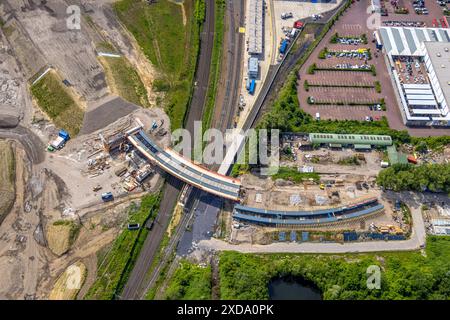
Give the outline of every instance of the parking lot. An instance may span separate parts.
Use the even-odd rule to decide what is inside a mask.
[[[418,26],[437,27],[441,26],[439,19],[443,17],[443,9],[447,6],[438,4],[438,0],[416,0],[412,1],[398,0],[396,1],[381,1],[382,9],[384,4],[385,15],[381,17],[383,21],[398,21],[396,22],[414,21],[421,22],[425,25],[420,25]],[[439,25],[435,25],[437,21]],[[401,12],[408,12],[406,13],[399,13]]]
[[[381,54],[372,42],[374,32],[366,28],[367,8],[364,2],[355,2],[337,22],[333,28],[325,37],[300,70],[300,79],[298,89],[299,100],[303,109],[315,117],[318,112],[321,119],[358,120],[376,120],[392,112],[391,126],[404,129],[401,117],[395,102],[394,92],[389,78],[387,74],[384,60]],[[312,75],[310,68],[314,63],[317,68]],[[380,110],[385,103],[387,111]],[[313,100],[307,99],[313,96]]]
[[[447,134],[446,129],[426,128],[409,128],[404,125],[397,103],[396,94],[392,85],[383,53],[377,50],[374,41],[373,30],[367,28],[367,20],[369,16],[367,12],[367,3],[362,1],[355,1],[352,5],[338,20],[331,31],[327,34],[299,71],[298,92],[300,104],[303,109],[314,117],[319,113],[321,119],[354,120],[365,120],[367,116],[377,120],[383,116],[387,117],[390,127],[397,130],[407,130],[411,134],[417,136],[426,136]],[[370,49],[371,57],[366,63],[374,66],[376,71],[376,77],[370,72],[340,71],[336,70],[330,71],[316,71],[312,74],[308,74],[308,68],[314,63],[318,66],[334,65],[348,63],[361,65],[365,63],[363,59],[332,56],[323,60],[318,57],[325,48],[331,51],[354,50],[358,48],[365,48]],[[423,20],[428,26],[432,21],[431,15],[439,13],[438,18],[442,16],[442,9],[435,1],[428,0],[426,3],[430,10],[430,15],[419,15],[413,12],[407,15],[403,14],[391,14],[382,17],[382,22],[393,21],[402,21],[408,25],[417,23],[421,25]],[[345,103],[355,103],[354,99],[362,99],[362,96],[366,99],[384,99],[386,111],[370,110],[368,106],[354,105]],[[367,44],[361,43],[354,44],[332,43],[336,32],[341,37],[360,37],[365,33],[367,38]],[[345,101],[335,104],[317,105],[308,104],[307,100],[310,95],[325,99],[333,99],[345,97]],[[378,81],[382,92],[377,92],[374,84]],[[308,91],[305,90],[304,79],[309,83]],[[362,86],[373,86],[370,88],[358,88]]]

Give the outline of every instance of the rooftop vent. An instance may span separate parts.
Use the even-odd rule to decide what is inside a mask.
[[[442,63],[441,68],[445,68],[447,67],[443,64]]]
[[[441,53],[438,52],[436,55],[438,56],[436,57],[441,57]]]
[[[449,52],[449,51],[448,47],[445,47],[444,50],[445,52]]]

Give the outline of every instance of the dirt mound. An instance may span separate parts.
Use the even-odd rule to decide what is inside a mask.
[[[47,227],[47,241],[49,249],[56,255],[60,256],[68,251],[75,240],[78,234],[79,229],[79,225],[72,221],[59,220],[51,224]]]
[[[67,268],[60,276],[56,282],[52,290],[49,295],[49,300],[72,300],[76,299],[78,293],[86,277],[87,269],[85,265],[80,261],[78,261]]]
[[[5,105],[0,105],[0,128],[12,128],[16,127],[19,123],[20,121],[20,117],[17,111],[17,110],[14,109]]]

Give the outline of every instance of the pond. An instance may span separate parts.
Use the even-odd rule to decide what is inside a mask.
[[[291,276],[285,277],[275,278],[270,281],[268,286],[269,292],[269,299],[272,300],[322,300],[321,293],[319,289],[312,283],[301,278]]]

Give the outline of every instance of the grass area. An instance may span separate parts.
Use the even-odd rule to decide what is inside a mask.
[[[165,293],[165,299],[172,300],[210,300],[212,292],[211,291],[211,266],[201,267],[186,261],[182,261],[170,281]]]
[[[137,72],[128,60],[123,57],[118,58],[106,57],[98,57],[105,70],[107,82],[113,93],[134,104],[145,107],[149,107],[149,103],[146,90]]]
[[[339,160],[338,163],[340,165],[360,165],[360,159],[359,161],[358,156],[354,155],[355,156],[349,156]]]
[[[321,179],[320,178],[319,174],[312,172],[314,173],[306,173],[300,172],[296,169],[298,168],[290,167],[280,167],[277,173],[271,176],[272,180],[281,179],[287,180],[291,181],[295,183],[300,183],[306,180],[312,179],[313,180],[317,182]]]
[[[199,49],[199,36],[203,15],[195,10],[202,10],[204,6],[196,5],[197,0],[187,0],[183,2],[186,24],[184,26],[183,9],[182,5],[166,0],[161,0],[150,5],[145,1],[121,0],[113,5],[120,20],[133,35],[146,56],[159,72],[158,78],[154,80],[154,90],[165,92],[165,98],[161,100],[162,105],[170,117],[172,130],[182,127],[187,109],[192,95],[193,81]]]
[[[39,106],[53,121],[55,125],[67,131],[72,136],[77,135],[80,130],[82,124],[84,113],[80,106],[75,101],[73,92],[64,86],[61,79],[56,72],[51,71],[35,84],[31,86],[31,91]]]
[[[150,231],[144,227],[147,220],[154,217],[158,210],[161,195],[159,193],[144,196],[139,207],[132,205],[129,212],[128,223],[138,223],[142,226],[138,231],[134,230],[132,231],[125,228],[116,239],[110,251],[104,255],[100,261],[99,267],[97,271],[97,278],[95,282],[86,294],[85,299],[105,300],[110,300],[115,298],[117,294],[121,292],[136,261],[141,248],[149,232]]]
[[[244,254],[233,252],[223,252],[220,256],[220,289],[221,299],[269,299],[268,284],[272,278],[291,275],[313,282],[321,291],[323,299],[450,299],[450,237],[428,237],[424,256],[419,251],[405,252],[327,255],[321,254]],[[367,277],[367,269],[371,264],[381,267],[381,289],[369,290],[366,285]]]
[[[15,169],[16,163],[14,151],[11,145],[11,143],[4,140],[0,140],[0,182],[1,180],[0,189],[0,224],[3,219],[9,212],[14,204],[15,196]]]
[[[207,91],[205,107],[203,115],[203,128],[206,129],[211,127],[212,116],[215,104],[215,99],[217,91],[217,85],[220,77],[220,73],[223,47],[224,25],[225,4],[225,0],[215,0],[215,32],[211,63],[211,67],[210,71],[208,91]]]

